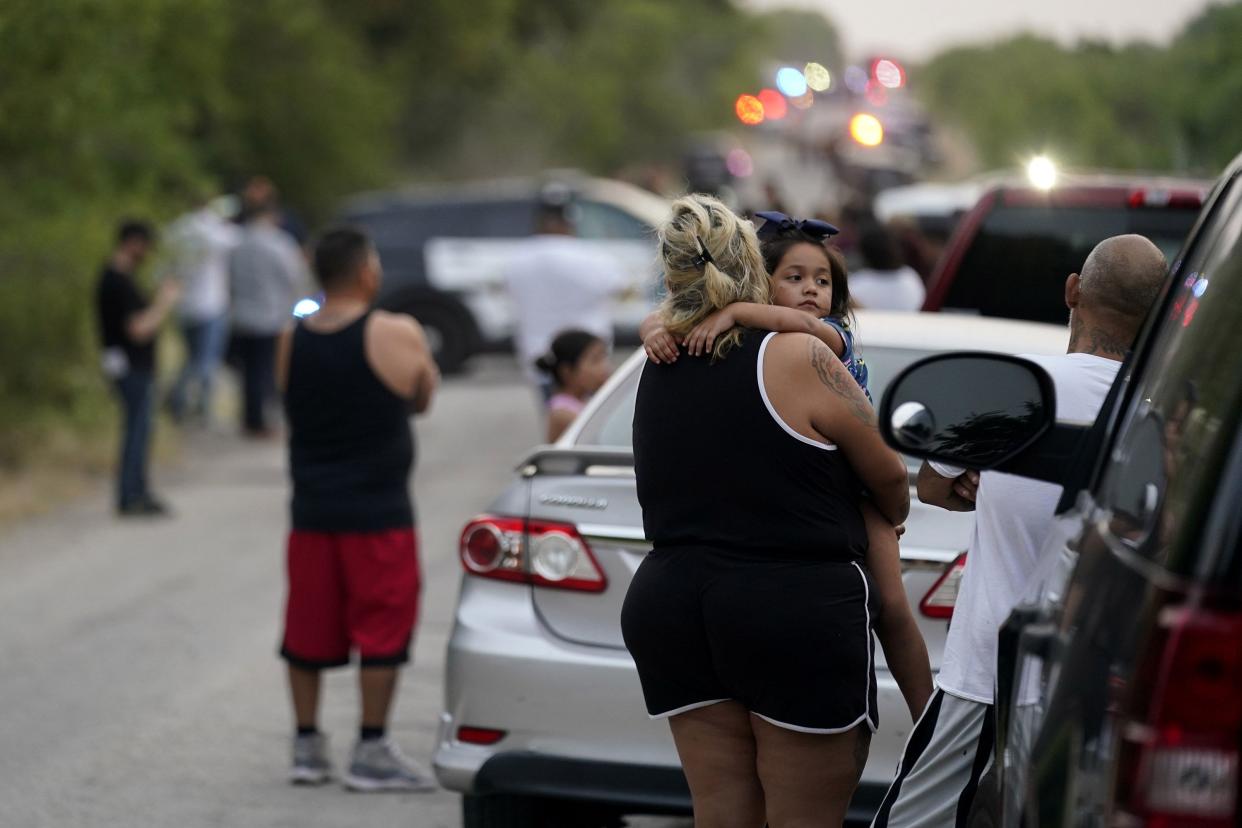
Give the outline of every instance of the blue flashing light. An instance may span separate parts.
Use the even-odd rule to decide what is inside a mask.
[[[776,85],[780,92],[788,98],[799,98],[807,93],[808,85],[805,77],[799,69],[792,67],[783,67],[776,73]]]

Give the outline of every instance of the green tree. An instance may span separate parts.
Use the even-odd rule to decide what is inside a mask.
[[[344,192],[379,181],[392,167],[394,91],[370,80],[370,63],[361,46],[335,26],[319,4],[284,0],[255,4],[240,0],[16,0],[0,6],[0,158],[0,331],[0,461],[15,462],[35,429],[48,418],[88,419],[97,415],[103,385],[96,370],[92,286],[118,218],[129,215],[161,220],[188,206],[187,194],[262,170],[280,181],[288,197],[313,216],[323,215]]]
[[[1167,49],[1139,42],[1119,47],[1087,40],[1069,48],[1027,34],[991,45],[954,48],[935,57],[912,75],[914,88],[936,117],[960,125],[987,166],[1009,166],[1037,151],[1048,150],[1072,166],[1170,170],[1212,176],[1242,148],[1242,125],[1233,114],[1242,94],[1242,2],[1211,7],[1190,23]]]
[[[1173,103],[1181,125],[1180,142],[1177,147],[1179,159],[1192,167],[1203,163],[1214,172],[1242,151],[1242,121],[1238,117],[1239,104],[1242,100],[1242,3],[1235,2],[1211,7],[1189,24],[1173,44],[1169,74],[1179,80],[1180,93]]]

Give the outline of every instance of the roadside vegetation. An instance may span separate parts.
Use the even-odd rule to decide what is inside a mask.
[[[1242,149],[1242,121],[1235,116],[1242,97],[1242,2],[1210,7],[1175,36],[1167,48],[1138,42],[1120,47],[1088,40],[1067,48],[1047,39],[1026,35],[991,44],[950,49],[911,74],[912,86],[938,120],[957,126],[971,141],[981,162],[988,167],[1009,167],[1037,153],[1046,153],[1068,166],[1181,172],[1213,177]]]
[[[547,167],[572,167],[612,174],[656,161],[676,165],[689,140],[734,124],[732,100],[761,83],[772,58],[816,60],[841,70],[841,46],[829,21],[793,11],[759,15],[726,0],[473,0],[53,0],[17,0],[0,5],[0,392],[0,487],[39,456],[88,467],[108,464],[97,437],[114,423],[97,365],[92,286],[120,216],[166,221],[188,207],[195,193],[228,191],[258,172],[276,180],[287,202],[314,228],[350,192],[420,179],[521,173]],[[1028,149],[1055,150],[1066,163],[1215,172],[1242,142],[1242,123],[1233,116],[1242,94],[1242,4],[1210,9],[1167,48],[1086,44],[1067,49],[1027,36],[993,46],[952,49],[914,74],[914,84],[935,115],[957,123],[988,164],[1008,164]]]

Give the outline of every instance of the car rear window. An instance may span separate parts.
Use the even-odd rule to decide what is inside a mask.
[[[943,303],[943,310],[972,312],[990,316],[1065,324],[1068,314],[1064,301],[1064,281],[1069,274],[1078,271],[1094,246],[1107,237],[1134,232],[1148,237],[1161,248],[1171,263],[1198,215],[1194,208],[1125,208],[1022,206],[998,204],[986,217],[963,258]]]

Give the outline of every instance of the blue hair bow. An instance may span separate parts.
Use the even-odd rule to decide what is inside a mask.
[[[764,219],[764,224],[756,231],[759,238],[765,240],[772,238],[784,232],[799,231],[817,239],[822,239],[839,233],[839,229],[833,225],[826,222],[814,219],[797,220],[779,211],[762,211],[754,213],[754,217]]]

